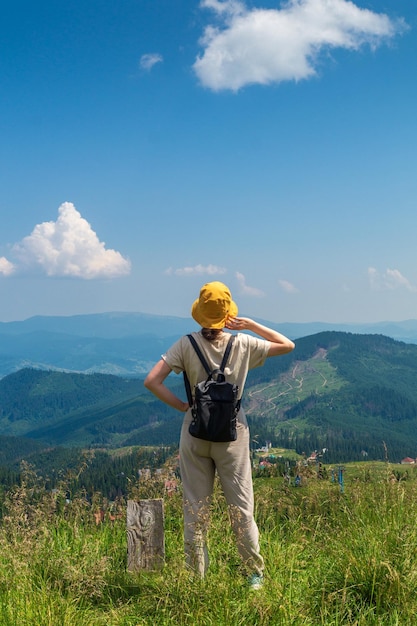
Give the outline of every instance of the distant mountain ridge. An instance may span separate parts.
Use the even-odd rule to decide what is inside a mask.
[[[294,352],[278,358],[267,359],[265,366],[250,371],[243,398],[243,406],[250,422],[252,439],[262,443],[269,441],[284,448],[294,449],[299,453],[326,449],[326,463],[336,463],[363,458],[383,459],[387,449],[390,460],[397,461],[406,456],[417,457],[417,345],[396,341],[382,335],[365,335],[328,331],[298,339]],[[141,380],[100,374],[89,375],[25,369],[0,379],[0,436],[24,437],[47,446],[100,447],[143,446],[168,446],[177,444],[183,416],[147,393]],[[166,380],[179,396],[186,398],[182,378],[173,375]],[[15,448],[11,445],[10,457]]]
[[[31,367],[39,369],[87,373],[97,372],[125,376],[143,377],[169,345],[183,334],[199,329],[190,316],[186,318],[138,313],[110,312],[109,313],[67,316],[36,316],[23,321],[0,322],[0,378],[25,367]],[[296,339],[326,331],[338,331],[363,334],[381,334],[406,343],[417,343],[417,320],[408,320],[401,322],[383,322],[372,324],[335,324],[319,322],[305,323],[277,323],[259,319],[258,321],[279,330],[292,339]]]
[[[190,331],[195,324],[192,318],[186,318],[126,312],[106,312],[108,313],[67,316],[35,316],[22,321],[6,322],[0,322],[0,334],[16,335],[44,331],[78,336],[106,338],[119,338],[149,334],[164,337],[183,334]]]
[[[0,334],[15,335],[43,331],[89,337],[112,338],[119,338],[149,334],[161,337],[178,336],[199,328],[191,317],[184,317],[147,314],[138,312],[107,312],[98,314],[85,314],[69,316],[34,316],[22,321],[0,322]],[[385,321],[373,323],[337,323],[317,322],[295,323],[287,322],[279,323],[258,318],[259,322],[280,330],[292,338],[297,338],[331,330],[364,334],[383,334],[392,338],[410,343],[417,343],[417,319],[413,319],[401,321]]]

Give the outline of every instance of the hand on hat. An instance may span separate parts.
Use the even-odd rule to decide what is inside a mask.
[[[230,317],[226,320],[225,327],[231,330],[250,330],[250,326],[254,323],[250,318],[240,317]]]
[[[225,327],[231,330],[239,331],[242,330],[248,330],[258,335],[271,343],[267,356],[275,356],[291,352],[295,347],[294,342],[275,330],[261,324],[249,318],[239,317],[229,317],[225,323]]]

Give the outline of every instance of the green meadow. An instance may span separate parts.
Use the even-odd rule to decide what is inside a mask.
[[[302,482],[300,488],[280,476],[255,478],[256,516],[261,534],[261,544],[267,567],[265,585],[261,591],[248,591],[229,527],[225,504],[218,486],[215,492],[209,538],[211,569],[205,580],[196,579],[183,565],[181,489],[169,496],[164,493],[163,480],[158,476],[140,485],[132,485],[131,498],[164,497],[165,565],[161,571],[132,573],[126,571],[126,525],[124,516],[111,521],[108,515],[97,525],[93,512],[104,504],[99,493],[90,504],[82,494],[73,495],[68,503],[65,484],[52,492],[45,490],[41,480],[27,468],[21,484],[7,493],[3,502],[0,529],[0,626],[221,626],[329,626],[416,625],[417,608],[417,468],[385,463],[364,462],[344,465],[343,486],[337,480],[339,472],[326,467],[324,478],[318,479],[315,467],[302,469]],[[120,502],[122,512],[126,503]]]

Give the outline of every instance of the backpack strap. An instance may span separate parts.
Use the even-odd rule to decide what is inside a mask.
[[[186,336],[188,337],[208,376],[212,375],[212,371],[209,366],[203,354],[194,338],[190,333]],[[230,354],[231,350],[235,337],[234,335],[231,335],[228,342],[219,370],[223,373],[228,359]],[[183,373],[184,383],[187,395],[187,398],[189,406],[192,406],[193,402],[192,396],[191,389],[188,377],[185,371]]]
[[[193,400],[189,380],[185,371],[184,369],[183,374],[183,376],[185,388],[186,389],[187,399],[190,408],[193,404]]]
[[[210,375],[212,372],[203,354],[194,338],[191,334],[186,335],[189,339],[202,364],[208,375]],[[228,359],[230,354],[233,342],[234,342],[235,336],[231,335],[228,341],[226,348],[219,370],[223,373]]]
[[[224,372],[225,367],[230,354],[231,350],[235,337],[234,335],[231,335],[228,342],[222,361],[220,367],[220,372]]]
[[[231,351],[232,346],[235,339],[235,335],[231,335],[228,342],[220,367],[220,371],[223,373],[229,356]],[[239,398],[236,405],[235,410],[235,416],[239,412],[241,404],[241,398]]]
[[[210,375],[211,374],[211,370],[206,360],[197,343],[194,338],[191,334],[186,335],[189,339],[195,351],[208,375]]]
[[[189,339],[194,349],[202,364],[208,375],[210,375],[211,371],[204,356],[201,351],[197,343],[191,334],[186,335]],[[188,404],[191,408],[193,405],[193,400],[190,383],[187,375],[185,369],[183,372],[184,383],[187,395]]]

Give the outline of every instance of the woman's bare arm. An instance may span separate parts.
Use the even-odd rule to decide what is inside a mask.
[[[145,387],[149,390],[159,399],[170,406],[181,412],[186,412],[189,407],[188,403],[184,402],[173,393],[164,383],[165,380],[172,370],[163,359],[160,359],[148,374],[144,382]]]
[[[226,327],[230,330],[239,331],[248,330],[256,334],[271,343],[268,353],[268,357],[282,355],[291,352],[295,347],[294,342],[279,332],[256,322],[249,318],[237,317],[235,318],[229,318],[226,323]]]

